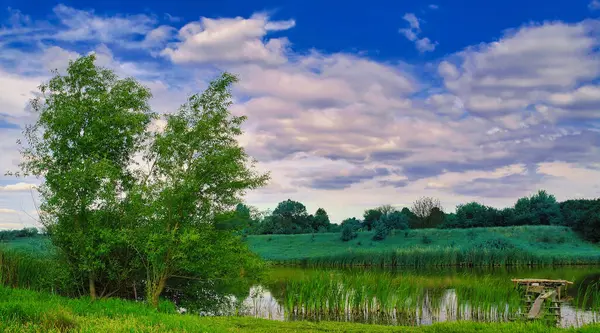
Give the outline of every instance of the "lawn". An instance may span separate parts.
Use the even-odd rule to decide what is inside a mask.
[[[164,303],[160,313],[141,303],[116,299],[101,300],[93,302],[86,298],[70,299],[39,292],[0,287],[0,331],[5,332],[216,332],[391,332],[460,333],[477,332],[533,333],[574,332],[589,333],[600,331],[600,325],[591,325],[576,329],[563,329],[545,326],[539,323],[495,323],[489,324],[466,322],[443,323],[418,327],[384,326],[352,323],[324,322],[314,323],[302,321],[294,322],[283,322],[244,317],[203,317],[177,314],[172,306]]]

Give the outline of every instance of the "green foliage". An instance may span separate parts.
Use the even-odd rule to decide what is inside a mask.
[[[112,71],[94,65],[95,55],[90,55],[70,62],[66,75],[56,74],[49,82],[41,85],[39,96],[32,100],[31,105],[38,118],[35,124],[27,126],[24,133],[28,145],[24,145],[21,151],[24,160],[20,165],[23,175],[33,175],[45,178],[39,190],[42,198],[41,211],[45,212],[41,218],[53,242],[65,255],[72,269],[89,280],[90,295],[96,297],[96,284],[103,284],[103,290],[111,290],[129,270],[124,240],[117,231],[123,226],[115,217],[122,196],[132,184],[133,174],[128,167],[134,163],[133,157],[146,137],[146,128],[154,116],[149,107],[150,91],[132,79],[118,79]]]
[[[390,230],[388,226],[384,220],[380,219],[379,221],[375,222],[374,227],[374,231],[372,239],[378,241],[383,240],[390,234]]]
[[[580,199],[578,200],[570,200],[560,203],[561,214],[563,215],[565,225],[570,227],[581,235],[585,239],[594,242],[600,242],[600,199],[590,200]]]
[[[159,297],[171,277],[180,275],[206,279],[220,279],[243,276],[245,271],[256,271],[258,261],[246,248],[244,243],[223,226],[231,225],[232,216],[227,213],[228,208],[239,203],[245,191],[265,185],[269,175],[261,175],[253,171],[253,163],[235,138],[241,134],[241,125],[246,117],[231,116],[228,108],[231,104],[230,86],[238,80],[235,76],[225,73],[211,83],[205,92],[190,97],[177,113],[166,116],[167,124],[164,131],[155,134],[145,157],[152,166],[149,173],[139,176],[126,207],[129,222],[136,224],[129,236],[132,245],[141,259],[146,272],[145,280],[147,300],[157,307]],[[233,217],[247,215],[243,207],[239,207]]]
[[[327,231],[327,228],[330,224],[330,220],[328,215],[326,211],[322,208],[318,208],[312,220],[312,226],[311,226],[314,231],[318,231],[323,228]]]
[[[357,237],[357,233],[356,232],[351,224],[347,224],[342,227],[341,238],[341,240],[345,242],[349,241]]]
[[[33,227],[29,227],[31,228],[24,228],[20,230],[0,230],[0,241],[4,241],[13,240],[16,238],[23,238],[34,237],[38,235],[38,229]]]
[[[369,232],[373,229],[375,223],[380,220],[383,213],[381,210],[375,209],[369,209],[364,212],[363,218],[363,222]]]
[[[36,123],[27,127],[25,134],[28,145],[23,148],[22,174],[43,177],[44,181],[41,187],[43,222],[54,245],[68,264],[66,271],[73,272],[73,279],[81,288],[85,279],[91,297],[115,295],[129,297],[136,293],[136,285],[153,305],[157,307],[159,297],[174,276],[184,276],[191,279],[220,280],[236,283],[241,279],[258,275],[262,265],[237,235],[251,227],[249,208],[238,205],[245,191],[264,185],[269,177],[253,171],[254,162],[237,142],[245,117],[232,116],[228,109],[231,104],[230,86],[238,79],[226,72],[211,83],[203,93],[192,95],[177,113],[166,115],[166,128],[153,133],[148,126],[156,116],[149,108],[150,91],[132,79],[120,79],[111,71],[94,65],[94,55],[71,61],[65,76],[57,74],[46,84],[41,84],[41,95],[32,101],[32,107],[39,117]],[[139,168],[133,158],[141,154],[150,168]]]
[[[563,223],[559,205],[553,195],[549,195],[546,191],[540,190],[539,192],[530,197],[520,198],[515,205],[514,209],[515,213],[515,225],[522,225],[527,224],[530,225],[555,225]]]
[[[387,214],[381,217],[381,221],[386,225],[388,229],[393,230],[405,230],[409,228],[409,221],[406,215],[402,213],[397,211],[392,212]]]

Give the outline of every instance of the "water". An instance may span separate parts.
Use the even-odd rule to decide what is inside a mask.
[[[558,268],[524,269],[491,269],[395,270],[350,269],[352,270],[285,268],[275,268],[270,271],[267,278],[262,284],[252,286],[247,294],[237,296],[241,301],[234,302],[237,314],[275,320],[320,320],[349,321],[396,325],[427,325],[437,322],[461,320],[487,321],[512,321],[525,311],[521,295],[511,282],[511,278],[531,278],[564,279],[575,282],[563,292],[564,297],[558,321],[550,323],[563,327],[580,326],[586,323],[597,322],[600,317],[600,304],[598,283],[600,279],[600,267],[563,267]]]

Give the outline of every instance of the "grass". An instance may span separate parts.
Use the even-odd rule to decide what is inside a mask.
[[[247,241],[251,249],[267,260],[279,263],[323,267],[374,266],[410,266],[414,267],[435,266],[507,266],[600,264],[600,248],[593,244],[585,242],[569,228],[554,226],[520,226],[518,227],[458,229],[424,229],[405,231],[397,231],[382,241],[372,241],[372,232],[362,232],[352,241],[342,242],[338,233],[287,235],[264,235],[248,236]]]
[[[0,331],[5,332],[216,332],[370,332],[459,333],[482,332],[517,333],[547,333],[570,332],[591,333],[600,330],[599,325],[590,325],[575,329],[562,329],[543,325],[539,323],[484,323],[462,322],[443,323],[419,327],[385,326],[350,323],[324,322],[314,323],[302,321],[283,322],[244,317],[204,317],[176,314],[173,307],[165,306],[158,312],[140,303],[115,299],[102,300],[93,302],[86,298],[76,299],[69,299],[51,295],[46,293],[0,287]]]
[[[267,288],[283,308],[286,316],[290,319],[323,319],[341,321],[352,320],[362,322],[410,325],[417,325],[425,312],[439,318],[442,312],[457,319],[470,318],[476,321],[504,321],[517,317],[517,313],[522,310],[521,295],[510,280],[516,276],[536,278],[568,279],[576,284],[567,290],[567,294],[573,297],[573,304],[577,311],[583,310],[600,311],[600,297],[597,283],[587,283],[588,278],[599,272],[599,268],[587,267],[572,267],[556,270],[551,269],[511,271],[501,270],[476,273],[472,271],[455,272],[451,270],[437,271],[403,271],[349,269],[345,270],[282,267],[273,270],[265,284]]]
[[[15,288],[22,288],[36,290],[41,290],[66,294],[71,294],[72,291],[68,281],[70,281],[67,270],[62,267],[56,257],[48,255],[41,255],[37,252],[26,252],[22,249],[18,248],[12,248],[8,249],[0,247],[0,285],[9,286]]]

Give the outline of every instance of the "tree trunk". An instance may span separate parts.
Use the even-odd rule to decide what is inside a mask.
[[[167,280],[167,276],[166,275],[162,275],[157,283],[152,283],[152,288],[150,291],[150,295],[151,299],[150,300],[153,307],[158,308],[158,306],[159,298],[164,289],[166,285]]]
[[[92,274],[90,274],[89,277],[89,290],[91,299],[94,300],[97,298],[97,294],[96,289],[95,280]]]

